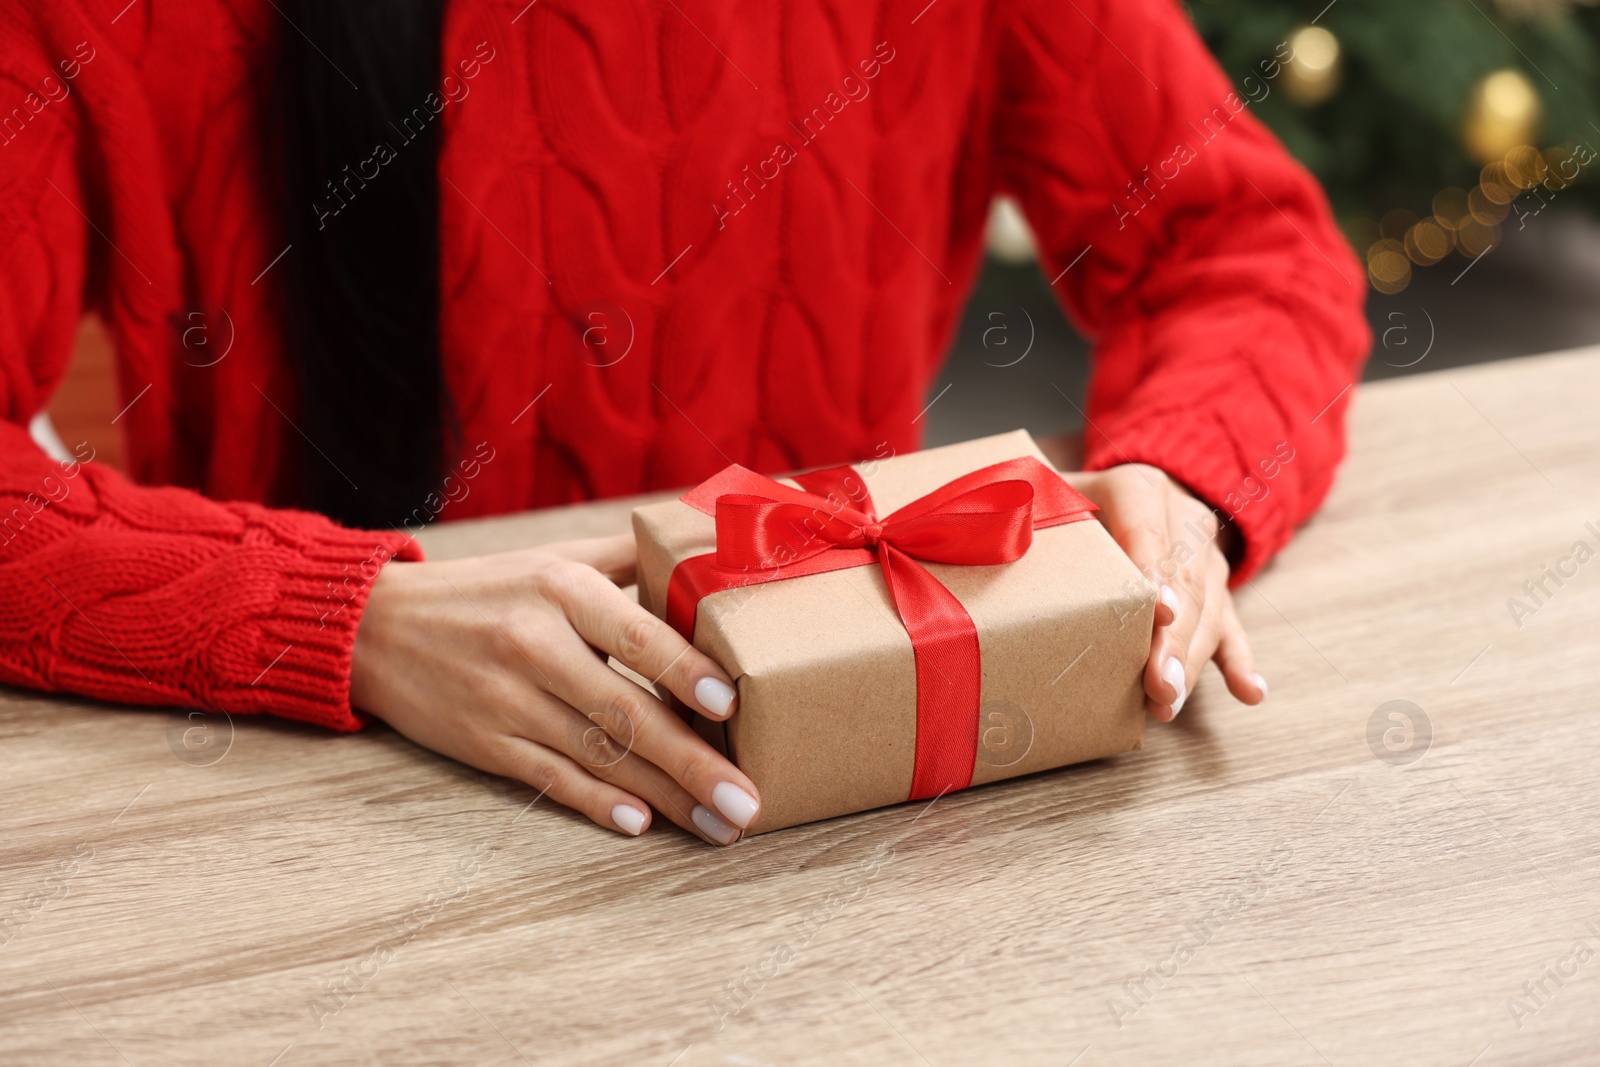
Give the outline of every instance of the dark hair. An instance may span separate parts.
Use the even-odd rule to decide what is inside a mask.
[[[294,246],[279,266],[286,342],[297,385],[294,441],[300,451],[298,503],[353,526],[378,527],[399,524],[438,490],[447,444],[447,403],[439,354],[438,115],[425,104],[438,90],[442,0],[282,0],[272,157],[282,165],[278,218],[285,243]]]

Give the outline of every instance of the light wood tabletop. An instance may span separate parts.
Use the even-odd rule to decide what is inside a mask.
[[[791,1064],[1438,1064],[1456,1067],[1595,1062],[1600,1015],[1600,774],[1590,716],[1600,698],[1595,635],[1600,620],[1600,348],[1360,387],[1351,414],[1352,452],[1322,513],[1237,597],[1273,694],[1259,709],[1233,703],[1212,668],[1173,727],[1152,724],[1142,753],[765,836],[718,851],[666,825],[630,841],[535,798],[534,791],[454,765],[378,727],[350,737],[265,719],[200,718],[8,692],[0,700],[5,759],[0,849],[0,1063],[69,1065],[548,1064],[740,1065]],[[434,558],[624,529],[630,501],[431,528],[422,538]]]

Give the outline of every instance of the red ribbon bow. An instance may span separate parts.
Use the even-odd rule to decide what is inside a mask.
[[[861,475],[848,465],[796,476],[797,490],[733,464],[683,496],[682,501],[715,518],[717,551],[685,559],[674,568],[667,591],[667,622],[692,641],[698,602],[710,593],[879,562],[893,603],[911,638],[915,660],[917,707],[915,762],[910,799],[923,799],[970,785],[977,755],[982,671],[977,629],[963,605],[918,560],[961,565],[999,565],[1019,560],[1029,549],[1035,529],[1086,519],[1097,508],[1039,460],[1024,456],[961,476],[880,520]]]

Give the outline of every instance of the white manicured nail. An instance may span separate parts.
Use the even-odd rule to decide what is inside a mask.
[[[1163,678],[1174,688],[1178,695],[1172,706],[1174,718],[1179,713],[1187,695],[1185,689],[1185,674],[1183,666],[1176,657],[1168,657],[1163,664],[1161,673]]]
[[[1254,673],[1253,678],[1264,700],[1269,691],[1267,681],[1260,673]]]
[[[755,817],[759,806],[757,801],[744,790],[730,782],[723,782],[716,785],[712,792],[712,800],[718,812],[727,819],[741,828],[748,827]]]
[[[692,821],[702,834],[719,844],[726,845],[732,843],[738,836],[739,831],[725,822],[708,808],[702,805],[696,805],[691,812]]]
[[[1158,597],[1160,603],[1166,606],[1172,613],[1175,620],[1178,612],[1178,599],[1175,593],[1170,586],[1162,585],[1159,590]]]
[[[646,814],[635,808],[625,804],[618,804],[611,809],[611,816],[616,826],[629,835],[636,836],[643,832],[646,821]]]
[[[707,711],[718,717],[727,717],[736,696],[736,690],[717,678],[705,677],[696,683],[694,691],[696,698]]]

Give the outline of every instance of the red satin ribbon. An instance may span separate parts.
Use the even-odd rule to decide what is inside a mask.
[[[716,551],[684,560],[673,569],[667,593],[667,622],[692,641],[698,604],[704,596],[734,588],[879,563],[896,610],[912,641],[916,674],[917,730],[911,799],[922,799],[969,786],[977,757],[982,670],[977,628],[962,604],[917,560],[966,565],[995,565],[1013,562],[1027,553],[1035,529],[1086,519],[1097,508],[1036,458],[1023,456],[957,478],[880,520],[862,477],[852,467],[837,467],[797,476],[798,490],[733,464],[683,496],[682,501],[716,519]]]

